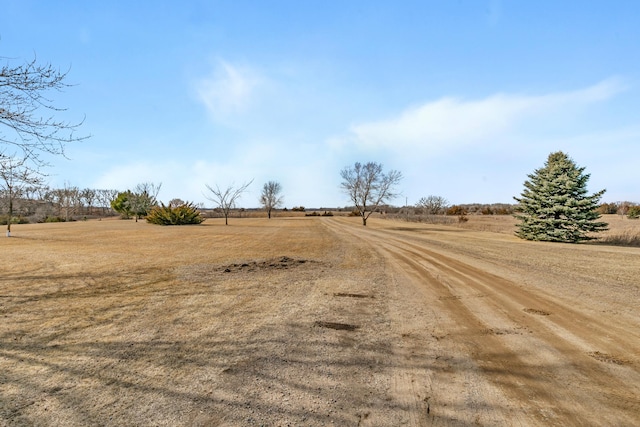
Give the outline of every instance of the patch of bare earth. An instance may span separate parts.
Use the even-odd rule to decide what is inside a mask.
[[[194,227],[162,227],[128,221],[104,221],[16,226],[12,238],[0,239],[4,260],[0,283],[0,426],[171,425],[233,426],[238,425],[373,425],[639,425],[640,419],[640,321],[637,312],[640,249],[530,243],[505,235],[444,227],[371,220],[365,229],[353,218],[233,219],[228,227],[216,219]]]

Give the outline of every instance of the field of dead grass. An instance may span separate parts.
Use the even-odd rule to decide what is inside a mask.
[[[356,311],[378,310],[383,301],[366,297],[383,284],[381,269],[358,247],[353,248],[326,230],[320,221],[301,218],[269,220],[263,219],[233,219],[227,227],[222,220],[207,220],[202,226],[162,227],[139,222],[114,220],[15,226],[12,237],[0,240],[0,250],[5,259],[0,284],[0,426],[67,425],[275,425],[290,422],[296,424],[323,425],[329,420],[345,425],[361,416],[362,395],[374,394],[380,399],[387,393],[384,382],[369,385],[367,374],[379,371],[387,346],[377,342],[386,336],[373,320],[358,323],[371,332],[357,350],[349,347],[350,338],[331,334],[353,320],[353,300],[364,300]],[[354,412],[342,413],[346,405],[353,406]]]
[[[631,246],[640,246],[640,220],[633,220],[621,215],[603,215],[600,220],[609,223],[609,230],[595,235],[597,243],[606,243],[616,245],[624,245],[629,242]],[[507,234],[515,234],[517,221],[513,216],[507,215],[468,215],[468,221],[457,225],[461,228],[479,231],[483,231]]]
[[[522,425],[592,419],[617,422],[640,421],[638,338],[638,249],[588,245],[563,245],[521,241],[508,234],[376,219],[365,229],[358,218],[300,218],[253,219],[209,219],[201,226],[167,227],[117,220],[14,226],[13,237],[0,239],[2,258],[0,285],[0,426],[174,425],[467,425],[471,423],[507,425],[516,420]],[[538,363],[554,369],[541,382],[526,380],[536,393],[533,400],[514,386],[539,369]],[[505,352],[505,371],[496,376],[497,356],[478,350],[488,341]],[[573,397],[561,405],[555,392],[569,377],[574,383]],[[517,353],[519,346],[544,349],[545,361]],[[604,410],[600,417],[582,413],[582,399]],[[616,325],[613,337],[604,337],[600,325]],[[566,364],[583,369],[572,377],[563,370]],[[623,391],[619,377],[628,380]]]

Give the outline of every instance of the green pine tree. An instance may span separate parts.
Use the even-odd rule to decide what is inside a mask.
[[[598,222],[600,215],[597,211],[600,198],[604,193],[605,189],[588,197],[586,188],[590,175],[584,173],[585,167],[578,167],[568,155],[562,152],[556,152],[550,154],[544,166],[528,176],[529,180],[524,183],[525,190],[521,194],[520,198],[513,197],[519,203],[515,217],[520,221],[516,235],[522,239],[532,240],[575,243],[593,238],[588,234],[606,230],[609,224],[602,222]]]

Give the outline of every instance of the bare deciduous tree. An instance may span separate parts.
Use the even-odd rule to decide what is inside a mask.
[[[111,209],[111,203],[118,195],[119,191],[114,189],[101,189],[97,191],[97,199],[103,212],[103,216],[107,211]]]
[[[81,191],[80,195],[83,202],[86,206],[87,210],[86,211],[87,215],[91,215],[94,204],[97,198],[97,190],[93,189],[86,188]]]
[[[59,207],[59,216],[62,216],[62,212],[64,211],[64,218],[67,222],[74,214],[78,212],[79,205],[80,191],[78,187],[72,186],[68,183],[65,183],[63,188],[53,190],[53,195],[55,203],[57,203]]]
[[[23,154],[18,157],[28,159],[41,167],[44,163],[38,156],[42,153],[64,155],[65,144],[86,139],[87,136],[77,137],[74,133],[82,122],[76,124],[56,119],[53,115],[66,110],[55,106],[49,94],[53,91],[61,91],[71,85],[64,83],[68,73],[56,69],[50,64],[40,65],[35,58],[18,66],[12,65],[7,62],[0,69],[0,144],[17,147]],[[2,132],[2,128],[9,131],[6,133]]]
[[[393,188],[402,180],[402,175],[399,171],[391,170],[387,174],[383,173],[383,167],[381,163],[369,162],[363,165],[356,161],[353,167],[346,167],[341,172],[341,176],[343,180],[341,187],[349,196],[359,214],[362,218],[363,226],[366,226],[367,219],[373,212],[377,211],[380,205],[398,196]]]
[[[135,217],[136,223],[141,216],[145,216],[152,207],[157,205],[157,196],[161,188],[162,184],[158,184],[147,182],[137,184],[128,201],[129,208]]]
[[[0,185],[4,190],[8,206],[7,229],[6,236],[11,237],[11,226],[14,210],[14,200],[20,193],[23,188],[35,188],[43,185],[44,175],[37,169],[29,167],[26,158],[18,158],[0,153]]]
[[[275,209],[281,205],[283,201],[283,197],[279,195],[282,190],[281,183],[274,181],[269,181],[264,184],[262,192],[260,198],[260,202],[267,211],[269,220],[271,217],[271,213],[273,209]]]
[[[416,207],[424,209],[427,212],[425,213],[434,215],[442,213],[448,208],[448,201],[444,197],[438,196],[430,195],[426,197],[422,197],[416,204]]]
[[[228,218],[230,210],[234,208],[237,200],[253,181],[252,180],[238,187],[231,185],[224,190],[220,189],[217,184],[214,188],[205,183],[206,187],[211,194],[211,196],[205,196],[209,200],[216,203],[217,207],[221,209],[225,218],[225,225],[228,225]]]

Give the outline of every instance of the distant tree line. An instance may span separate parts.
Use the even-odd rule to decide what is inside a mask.
[[[118,195],[118,190],[108,189],[93,189],[87,188],[83,189],[66,184],[60,188],[52,188],[48,186],[25,186],[11,190],[5,187],[0,189],[0,211],[4,213],[0,218],[3,224],[7,224],[8,218],[9,204],[12,204],[11,217],[13,222],[23,222],[67,221],[81,217],[101,217],[115,215],[111,207],[111,201]]]
[[[624,216],[626,216],[631,219],[635,219],[640,218],[640,204],[632,202],[626,201],[622,201],[622,202],[604,203],[599,206],[597,211],[601,214],[618,214]]]

